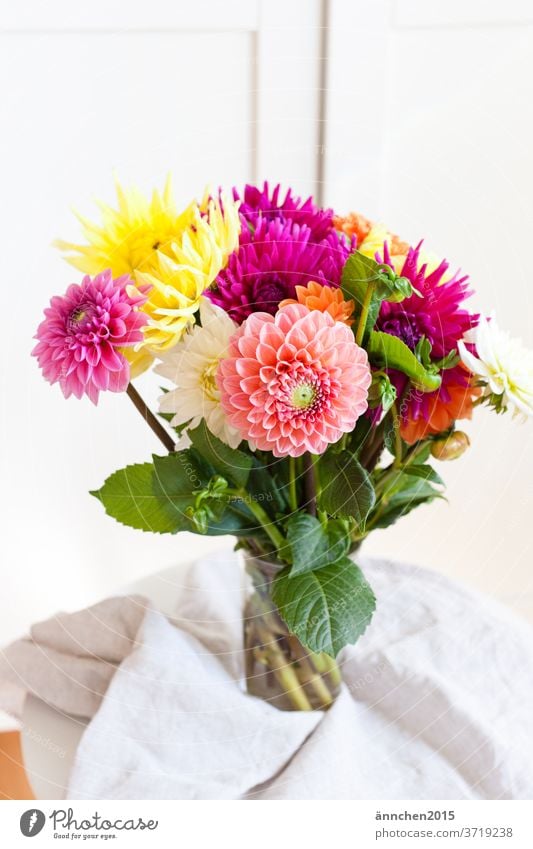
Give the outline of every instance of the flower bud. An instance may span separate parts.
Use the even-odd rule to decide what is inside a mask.
[[[470,445],[470,441],[466,433],[459,431],[455,431],[446,437],[433,441],[431,445],[431,453],[434,458],[444,461],[456,459],[462,455]]]

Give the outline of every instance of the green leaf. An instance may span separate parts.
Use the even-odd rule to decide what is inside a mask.
[[[194,448],[206,463],[241,489],[246,486],[252,465],[252,458],[240,450],[231,448],[211,433],[207,427],[203,419],[198,427],[188,432],[189,437]]]
[[[382,367],[398,369],[409,377],[414,385],[423,392],[432,392],[437,390],[442,382],[439,374],[434,374],[426,370],[413,353],[403,341],[396,337],[380,331],[374,331],[370,334],[367,349],[370,361]]]
[[[460,357],[457,352],[456,349],[452,349],[447,355],[438,361],[434,363],[435,367],[439,368],[439,370],[445,370],[453,368],[460,362]]]
[[[251,458],[253,463],[247,485],[247,493],[253,498],[264,508],[271,518],[275,518],[277,513],[285,513],[287,509],[288,503],[284,493],[286,491],[283,486],[278,485],[278,481],[270,473],[266,467],[255,458]]]
[[[327,564],[328,538],[319,520],[311,515],[304,513],[295,513],[289,520],[287,526],[287,538],[290,555],[289,560],[292,564],[290,574],[291,578],[297,575]]]
[[[421,504],[428,503],[437,498],[443,498],[442,494],[438,491],[426,480],[409,476],[403,470],[398,476],[397,480],[386,492],[376,506],[374,513],[370,518],[372,529],[389,527],[399,518],[406,515]]]
[[[372,382],[368,392],[369,408],[373,409],[381,405],[384,414],[387,412],[396,400],[397,394],[396,389],[386,374],[380,371],[375,371],[372,376]]]
[[[411,282],[406,278],[397,275],[391,268],[388,273],[381,272],[379,281],[377,285],[377,294],[384,300],[394,303],[398,303],[412,296],[413,292],[413,288]]]
[[[403,470],[406,475],[421,478],[436,484],[444,486],[444,482],[440,476],[431,465],[418,463],[405,466]]]
[[[226,483],[221,477],[208,474],[192,448],[161,457],[153,456],[153,462],[129,466],[112,474],[100,489],[90,493],[101,501],[107,513],[121,523],[140,530],[157,533],[174,533],[185,530],[214,535],[231,534],[235,535],[254,536],[258,534],[257,523],[245,503],[237,499],[227,497],[225,493]]]
[[[360,416],[353,431],[352,432],[349,437],[349,444],[352,451],[358,451],[365,443],[373,433],[372,423],[370,418],[366,416]],[[331,447],[329,451],[341,453],[342,439]]]
[[[165,507],[168,514],[174,518],[175,530],[194,530],[211,535],[235,534],[240,535],[253,535],[251,530],[257,523],[243,501],[235,498],[223,503],[224,509],[209,502],[207,513],[204,517],[204,529],[200,531],[201,525],[191,521],[196,510],[198,497],[205,490],[209,489],[211,478],[202,467],[194,450],[188,449],[161,457],[154,456],[154,491]]]
[[[155,495],[153,487],[153,478],[154,466],[150,463],[131,465],[115,472],[107,478],[102,487],[90,493],[100,500],[107,513],[121,523],[128,526],[148,532],[163,533],[173,533],[178,529],[175,517],[170,514],[161,500]]]
[[[375,493],[370,479],[364,468],[348,450],[338,454],[330,453],[325,455],[318,464],[321,484],[320,507],[332,516],[353,517],[360,529],[364,528],[366,519],[375,502]]]
[[[369,284],[377,280],[379,266],[376,261],[355,250],[348,258],[343,268],[341,282],[341,287],[347,299],[353,300],[358,308],[356,312],[360,313]],[[375,325],[382,299],[374,292],[371,302],[366,325],[365,335]]]
[[[350,546],[349,523],[345,520],[330,520],[325,529],[317,518],[305,513],[297,513],[290,518],[287,527],[287,538],[289,545],[289,555],[286,559],[292,564],[289,575],[291,579],[296,576],[337,562],[346,556]]]
[[[365,630],[371,620],[375,607],[375,596],[359,568],[347,557],[338,562],[294,577],[289,577],[289,569],[282,570],[273,583],[273,599],[289,629],[312,652],[324,652],[334,658],[345,645],[355,643]]]
[[[328,558],[331,563],[339,561],[348,554],[351,545],[350,530],[350,521],[346,519],[330,519],[327,525],[326,532],[328,539]]]
[[[354,251],[348,258],[343,268],[341,280],[341,287],[350,298],[354,299],[359,306],[362,306],[369,282],[374,282],[378,278],[379,264],[373,259],[366,256],[358,251]]]

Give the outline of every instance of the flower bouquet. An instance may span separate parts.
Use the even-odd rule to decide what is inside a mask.
[[[52,299],[38,330],[34,352],[46,380],[58,384],[66,397],[87,395],[96,405],[101,391],[126,392],[165,447],[150,460],[114,472],[94,494],[115,520],[145,532],[234,535],[251,578],[251,590],[243,618],[248,691],[284,709],[325,709],[335,699],[341,680],[336,658],[344,646],[355,643],[371,622],[376,600],[353,554],[375,528],[385,528],[416,507],[442,497],[443,483],[432,462],[456,458],[468,447],[468,437],[455,426],[479,404],[529,417],[533,411],[533,357],[490,320],[467,310],[468,277],[448,271],[450,266],[358,214],[340,217],[277,186],[207,193],[203,200],[178,211],[169,184],[150,199],[117,185],[117,209],[102,205],[102,223],[82,222],[86,244],[59,243],[72,265],[88,275]],[[158,418],[145,404],[131,380],[151,367],[165,381]]]

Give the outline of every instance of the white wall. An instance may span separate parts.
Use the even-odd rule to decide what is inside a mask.
[[[316,148],[319,2],[298,0],[288,7],[279,0],[188,3],[165,0],[73,4],[67,0],[29,1],[5,9],[0,31],[1,126],[0,130],[1,208],[4,354],[1,361],[3,414],[1,515],[2,519],[0,644],[24,631],[31,622],[62,608],[82,607],[136,578],[221,545],[220,541],[185,534],[177,538],[144,535],[110,521],[88,490],[99,486],[115,468],[148,458],[160,446],[125,396],[103,395],[97,409],[88,402],[65,401],[58,388],[45,384],[30,353],[34,333],[49,298],[80,277],[50,244],[58,236],[76,240],[80,230],[70,210],[72,204],[89,217],[96,214],[93,198],[113,199],[113,168],[124,182],[135,181],[145,190],[162,183],[168,170],[173,170],[177,197],[185,204],[208,183],[233,186],[269,173],[312,190],[316,172]],[[156,381],[143,382],[148,398],[159,395]]]
[[[530,253],[533,213],[533,5],[521,2],[397,0],[393,3],[331,0],[329,99],[325,200],[340,207],[367,209],[412,243],[424,237],[428,246],[468,272],[477,294],[470,304],[483,311],[494,308],[500,323],[533,346]],[[392,528],[372,535],[366,550],[434,567],[491,593],[533,618],[533,555],[530,530],[533,429],[481,409],[466,427],[473,443],[470,451],[455,463],[440,464],[439,470],[447,482],[449,503],[440,502],[416,511]]]
[[[173,170],[177,196],[185,202],[208,182],[230,185],[265,176],[291,183],[302,192],[318,189],[340,209],[356,208],[385,217],[396,230],[414,239],[426,234],[429,243],[469,270],[484,306],[496,305],[503,323],[527,336],[529,330],[528,248],[533,172],[530,156],[533,108],[531,94],[531,28],[504,20],[484,22],[492,3],[433,3],[331,0],[324,149],[320,149],[321,2],[314,0],[249,0],[186,2],[166,0],[80,3],[28,1],[5,9],[0,38],[1,119],[0,146],[3,285],[7,296],[3,313],[2,401],[4,405],[2,451],[2,565],[0,644],[57,609],[85,605],[131,580],[220,545],[220,541],[188,535],[173,537],[146,536],[113,523],[89,494],[116,467],[146,458],[158,446],[125,397],[106,395],[96,410],[88,402],[64,401],[57,387],[46,386],[30,356],[31,338],[47,300],[77,277],[49,244],[55,237],[74,238],[79,234],[69,206],[94,215],[93,197],[112,200],[112,170],[148,189]],[[370,541],[369,549],[424,563],[460,576],[522,607],[530,605],[527,444],[532,432],[482,414],[470,429],[475,446],[462,462],[443,469],[450,484],[450,504],[427,507]],[[524,5],[506,3],[508,15]]]

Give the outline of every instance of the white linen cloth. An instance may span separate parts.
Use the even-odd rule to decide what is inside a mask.
[[[60,616],[34,627],[30,639],[12,645],[0,657],[0,707],[20,706],[21,692],[27,688],[60,709],[93,718],[81,739],[66,798],[117,799],[533,799],[533,630],[500,605],[441,576],[412,566],[357,557],[378,598],[377,612],[365,636],[341,655],[344,683],[339,700],[325,713],[285,713],[243,692],[241,622],[244,575],[234,552],[223,552],[196,562],[185,575],[176,570],[176,581],[182,584],[176,613],[171,622],[139,596],[110,599],[81,613]]]

